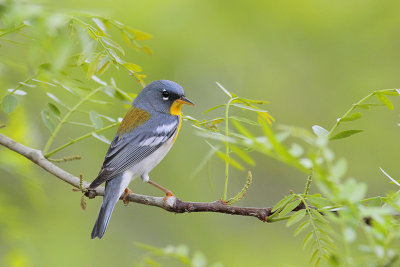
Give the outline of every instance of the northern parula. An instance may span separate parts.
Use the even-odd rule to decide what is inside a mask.
[[[182,122],[181,113],[181,108],[183,104],[194,105],[191,101],[186,98],[184,91],[181,86],[174,82],[166,80],[159,80],[149,84],[138,94],[121,123],[116,135],[111,144],[107,152],[101,169],[97,177],[90,185],[88,189],[93,189],[106,181],[104,197],[99,214],[91,234],[91,238],[101,238],[104,234],[115,206],[118,200],[123,194],[127,195],[130,191],[127,188],[132,178],[140,176],[143,180],[155,186],[165,192],[167,197],[173,195],[170,191],[149,180],[149,173],[164,157],[169,151],[177,137]]]

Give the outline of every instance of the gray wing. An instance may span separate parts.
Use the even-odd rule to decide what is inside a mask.
[[[166,116],[156,115],[151,117],[147,123],[138,127],[131,132],[120,136],[118,133],[113,140],[107,152],[101,169],[96,179],[90,184],[89,188],[95,188],[101,184],[111,179],[117,175],[129,169],[141,161],[162,146],[162,145],[176,134],[180,123],[180,117],[170,115]]]

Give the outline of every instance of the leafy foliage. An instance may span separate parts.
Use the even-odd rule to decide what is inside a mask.
[[[20,41],[29,46],[28,53],[29,57],[33,57],[36,71],[14,88],[9,90],[2,100],[2,108],[4,112],[11,113],[17,107],[18,97],[24,97],[31,88],[40,88],[44,90],[50,101],[41,113],[42,122],[50,132],[50,136],[43,150],[47,157],[76,142],[92,136],[103,142],[109,143],[109,140],[99,133],[117,125],[118,118],[111,118],[94,110],[88,111],[80,109],[85,104],[107,105],[110,98],[119,100],[125,103],[129,103],[135,95],[127,93],[117,87],[115,80],[111,77],[108,83],[95,75],[103,75],[113,65],[117,70],[123,69],[135,77],[138,82],[144,86],[142,68],[135,64],[124,60],[125,50],[118,42],[113,40],[115,32],[119,33],[126,45],[136,51],[141,50],[148,54],[152,53],[150,48],[141,43],[145,40],[150,39],[151,35],[125,25],[118,21],[108,18],[90,14],[85,14],[74,12],[56,12],[47,9],[42,6],[18,1],[0,4],[3,26],[0,33],[0,42]],[[54,140],[65,123],[94,129],[90,133],[76,138],[48,153]],[[74,121],[70,119],[75,112],[87,113],[89,121]],[[70,102],[74,105],[69,104],[65,99],[70,99],[70,95],[74,98]],[[97,84],[97,88],[91,89],[93,84]],[[108,125],[104,125],[103,121],[107,121]]]
[[[318,125],[312,126],[313,134],[305,129],[288,126],[280,127],[280,131],[276,133],[272,130],[270,116],[262,116],[253,106],[245,111],[256,111],[257,121],[253,121],[247,118],[238,120],[226,114],[225,120],[231,120],[237,131],[228,128],[228,123],[225,123],[225,129],[220,131],[216,128],[210,129],[197,123],[196,127],[200,128],[203,136],[223,142],[228,148],[231,143],[244,154],[254,150],[297,169],[308,176],[303,194],[297,194],[293,192],[278,202],[272,209],[274,213],[266,220],[270,223],[285,220],[288,227],[296,225],[295,236],[304,234],[303,247],[310,250],[310,263],[317,266],[323,258],[333,265],[344,266],[391,266],[397,261],[397,256],[400,252],[393,244],[399,241],[400,234],[394,234],[398,228],[398,220],[394,215],[398,214],[400,197],[398,192],[382,197],[364,199],[368,188],[366,184],[358,182],[352,178],[344,179],[347,167],[346,161],[342,158],[336,159],[333,152],[329,147],[330,141],[349,137],[363,130],[344,130],[338,133],[334,134],[339,126],[343,123],[348,123],[362,118],[361,111],[356,111],[381,105],[373,103],[364,103],[374,96],[385,106],[392,111],[393,105],[387,96],[396,96],[400,93],[395,89],[387,89],[373,92],[353,105],[334,125],[329,131]],[[312,178],[322,194],[309,195],[309,190]],[[219,85],[222,90],[232,99],[235,95]],[[262,135],[256,135],[250,127],[258,127]],[[236,166],[225,156],[226,165]],[[224,105],[219,105],[207,111],[213,111]],[[394,230],[393,235],[388,233],[387,229]],[[362,244],[366,238],[369,244]],[[229,155],[229,148],[225,155]],[[336,228],[340,229],[337,234]]]
[[[212,150],[199,167],[204,166],[215,154],[225,162],[224,186],[221,199],[231,205],[243,198],[253,179],[250,171],[241,191],[229,199],[228,188],[231,167],[242,171],[256,163],[251,154],[257,152],[266,157],[274,159],[298,170],[301,178],[306,177],[304,193],[292,192],[272,207],[273,214],[266,220],[271,223],[285,220],[288,227],[295,227],[294,236],[303,235],[303,247],[310,251],[310,263],[317,265],[324,259],[334,266],[390,266],[398,263],[399,247],[394,244],[400,240],[398,215],[400,211],[400,191],[366,199],[367,185],[352,178],[346,177],[347,164],[344,158],[336,157],[330,146],[332,141],[350,137],[364,130],[350,128],[338,131],[339,127],[349,125],[354,121],[362,119],[366,110],[381,106],[394,110],[390,97],[400,95],[399,89],[388,89],[375,91],[354,104],[337,120],[330,130],[316,124],[310,130],[291,126],[275,127],[273,117],[259,106],[269,102],[239,97],[218,83],[218,87],[228,98],[228,102],[209,109],[203,113],[216,113],[224,106],[224,112],[209,120],[199,120],[189,116],[185,117],[200,133]],[[141,66],[126,60],[126,47],[152,54],[152,49],[141,43],[152,36],[112,19],[95,15],[72,12],[55,12],[38,5],[17,1],[0,3],[2,25],[0,31],[0,42],[28,45],[27,53],[31,59],[32,71],[23,71],[26,79],[4,93],[1,103],[3,111],[8,114],[17,111],[18,103],[34,94],[42,94],[47,100],[40,114],[44,125],[50,133],[43,150],[48,158],[70,146],[91,136],[105,143],[111,142],[101,133],[118,125],[121,119],[104,114],[102,107],[116,101],[127,105],[135,96],[120,89],[111,74],[110,67],[125,71],[144,86],[144,77]],[[166,258],[176,260],[188,266],[209,266],[203,254],[197,252],[190,256],[187,246],[170,246],[163,248],[140,245],[149,252],[137,266],[160,266],[154,258]],[[71,138],[59,147],[51,149],[55,140],[67,124],[86,130],[84,134]],[[319,193],[309,194],[312,181],[316,183]],[[125,45],[120,44],[115,37],[116,31]],[[396,180],[384,173],[397,185]],[[223,266],[218,262],[212,266]],[[7,223],[0,220],[2,226]],[[72,116],[77,113],[83,116]]]
[[[180,266],[200,267],[204,267],[208,266],[213,267],[221,267],[225,266],[222,263],[218,262],[211,264],[208,263],[206,258],[202,252],[197,251],[190,256],[189,249],[186,245],[173,246],[169,245],[164,248],[160,248],[143,244],[139,244],[137,245],[148,252],[135,266],[139,267],[154,266],[163,266],[153,258],[166,259],[170,259],[174,260],[174,266],[179,266],[175,264],[180,262]]]

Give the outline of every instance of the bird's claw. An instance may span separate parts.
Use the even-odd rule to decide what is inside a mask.
[[[163,198],[163,202],[165,205],[169,197],[175,197],[175,196],[171,191],[167,191],[165,197]]]
[[[128,188],[127,187],[124,191],[123,197],[122,200],[126,207],[128,205],[130,201],[128,199],[129,194],[134,192],[132,191]]]
[[[87,188],[85,192],[84,191],[84,195],[90,199],[91,199],[95,198],[96,194],[96,190],[95,189]]]

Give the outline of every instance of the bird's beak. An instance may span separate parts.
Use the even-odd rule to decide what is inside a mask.
[[[184,96],[181,97],[174,102],[177,102],[182,104],[186,104],[189,105],[194,106],[194,103],[192,102]]]

